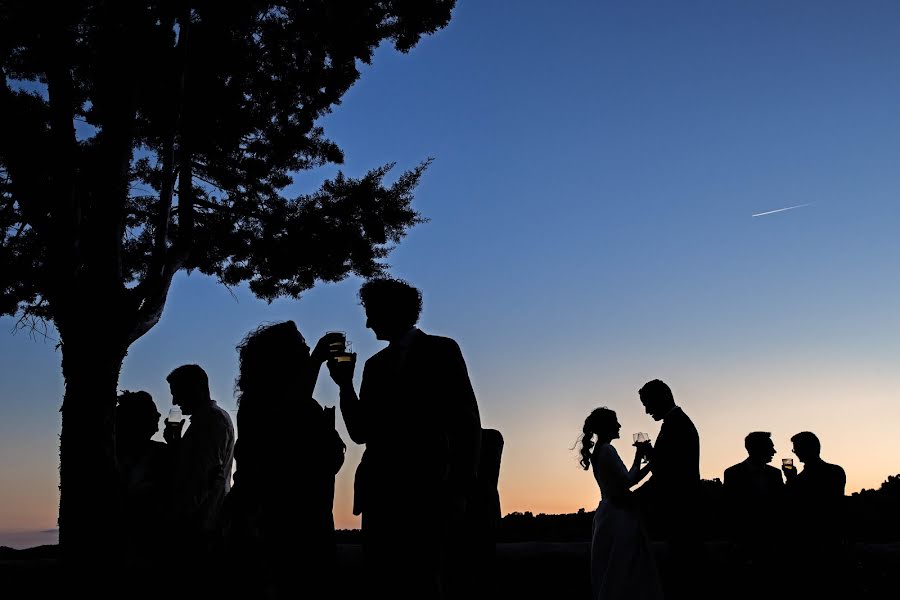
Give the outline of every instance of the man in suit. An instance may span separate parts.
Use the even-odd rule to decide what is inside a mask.
[[[225,496],[230,490],[235,441],[235,432],[230,415],[211,398],[207,373],[197,364],[187,364],[174,369],[167,377],[174,406],[180,406],[182,413],[191,417],[190,426],[182,436],[184,421],[173,422],[165,421],[164,439],[172,448],[175,459],[172,486],[173,517],[177,525],[177,537],[171,541],[170,557],[174,562],[192,566],[182,570],[184,597],[215,596],[224,581],[207,577],[214,564],[214,555],[218,540],[219,519]]]
[[[340,407],[350,437],[355,443],[367,445],[355,477],[354,514],[362,514],[363,549],[372,588],[393,598],[443,598],[454,580],[453,567],[461,563],[452,551],[461,545],[454,537],[463,531],[466,501],[476,480],[481,430],[479,411],[460,348],[453,339],[429,335],[416,328],[422,304],[420,291],[405,282],[388,278],[368,280],[360,289],[360,299],[366,313],[368,328],[389,345],[366,361],[358,397],[352,383],[355,356],[348,362],[329,361],[329,371],[340,389]]]
[[[775,454],[775,448],[769,432],[752,432],[746,436],[744,443],[748,458],[724,471],[724,490],[729,525],[732,535],[745,564],[751,570],[743,580],[756,591],[753,582],[768,582],[767,578],[756,577],[776,565],[778,559],[777,550],[780,546],[779,528],[783,520],[784,484],[780,470],[769,465]],[[747,597],[758,597],[754,592]]]
[[[814,597],[840,592],[845,584],[844,575],[846,565],[844,497],[846,481],[845,471],[838,465],[827,463],[820,457],[821,442],[813,432],[800,432],[792,437],[793,451],[804,467],[801,472],[791,469],[784,469],[787,495],[796,521],[790,529],[792,553],[798,565],[798,572],[805,573],[801,584],[803,595]]]
[[[667,544],[668,563],[662,570],[666,597],[679,598],[696,597],[698,591],[697,570],[700,557],[697,505],[700,481],[699,464],[699,435],[692,421],[676,403],[668,384],[658,379],[646,383],[639,391],[639,396],[647,414],[657,421],[663,421],[655,446],[646,450],[651,474],[650,480],[638,490],[638,499],[656,518],[656,522]]]

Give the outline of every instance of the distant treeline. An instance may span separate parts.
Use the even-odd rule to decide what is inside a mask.
[[[845,511],[847,538],[851,541],[879,543],[900,541],[900,474],[888,477],[878,489],[864,489],[845,498]],[[594,510],[581,509],[576,513],[555,515],[514,512],[502,518],[498,528],[497,541],[503,543],[534,541],[545,542],[590,542]],[[723,485],[720,479],[701,480],[700,502],[702,535],[705,540],[727,540],[729,536],[729,516],[724,501]],[[336,532],[338,543],[351,544],[361,543],[360,530],[340,530]],[[659,539],[651,524],[648,532],[651,538]],[[785,519],[790,519],[792,513],[786,512]]]
[[[850,541],[869,542],[900,542],[900,475],[890,476],[878,489],[864,489],[845,498],[845,512],[847,537]],[[542,541],[547,542],[589,542],[594,511],[581,510],[573,514],[551,515],[513,512],[502,518],[498,532],[498,542]],[[725,504],[722,482],[718,478],[710,480],[702,480],[700,500],[701,534],[705,540],[727,540],[729,536],[729,515]],[[659,539],[651,524],[648,532],[651,538]],[[791,513],[786,511],[785,519],[790,519]]]

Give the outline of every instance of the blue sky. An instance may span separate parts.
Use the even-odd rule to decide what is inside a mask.
[[[789,435],[808,428],[822,437],[824,457],[848,469],[848,491],[874,486],[899,470],[900,442],[890,424],[900,421],[900,316],[900,245],[896,231],[900,218],[900,5],[894,2],[767,1],[509,2],[460,0],[451,25],[403,56],[385,47],[323,126],[348,156],[342,169],[353,177],[386,162],[397,161],[396,173],[434,156],[417,194],[416,207],[431,221],[414,229],[390,257],[393,272],[424,289],[423,330],[456,337],[465,353],[486,426],[502,430],[507,442],[501,479],[504,509],[558,512],[594,507],[599,493],[570,450],[590,409],[601,404],[618,410],[625,434],[659,430],[642,412],[635,392],[647,379],[663,378],[701,430],[703,476],[714,477],[743,457],[742,438],[751,429],[771,430],[780,456],[789,456]],[[354,280],[315,288],[298,301],[258,302],[243,288],[230,292],[197,274],[177,278],[161,324],[131,347],[119,388],[149,390],[162,409],[170,404],[164,377],[176,365],[196,361],[208,369],[220,404],[234,409],[235,344],[259,322],[292,318],[309,339],[332,329],[345,330],[363,359],[381,347],[365,327]],[[20,335],[0,337],[0,530],[49,528],[55,524],[58,413],[62,384],[54,345]],[[352,473],[361,451],[354,447],[338,479],[335,518],[339,526],[355,526],[349,508]],[[308,192],[333,169],[299,176],[295,190]],[[323,371],[316,398],[334,406],[337,394]],[[804,208],[754,219],[751,214],[806,203]],[[411,432],[411,448],[423,438]],[[5,317],[0,333],[15,322]]]

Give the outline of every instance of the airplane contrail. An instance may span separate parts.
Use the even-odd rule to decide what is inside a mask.
[[[759,213],[757,213],[750,216],[754,217],[758,217],[778,213],[795,209],[808,206],[812,203],[805,203],[798,205],[768,211]]]

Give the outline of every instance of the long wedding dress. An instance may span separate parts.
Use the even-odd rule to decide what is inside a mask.
[[[652,551],[637,508],[629,500],[629,488],[638,482],[643,474],[638,460],[629,472],[613,446],[604,442],[593,449],[591,460],[594,475],[601,492],[601,500],[594,516],[591,549],[591,565],[592,599],[597,600],[661,600],[663,595]]]

